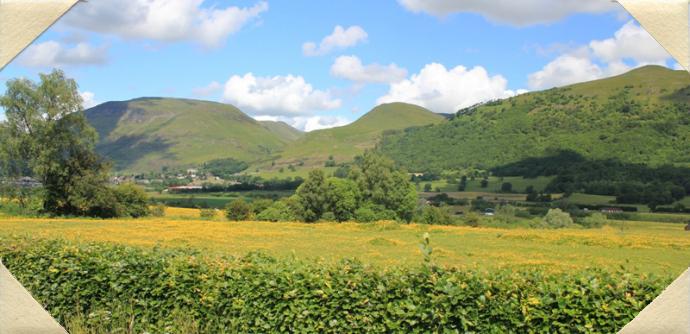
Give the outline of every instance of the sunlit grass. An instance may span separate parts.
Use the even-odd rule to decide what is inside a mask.
[[[44,238],[62,238],[71,240],[104,242],[147,247],[191,247],[213,255],[243,255],[251,251],[261,251],[277,257],[290,257],[336,261],[343,258],[355,258],[375,266],[412,265],[419,264],[422,258],[418,245],[422,235],[427,231],[431,236],[434,260],[441,265],[488,270],[502,268],[538,268],[555,271],[574,270],[594,267],[612,269],[624,266],[628,271],[667,274],[677,274],[687,267],[690,256],[690,233],[684,232],[683,225],[646,222],[623,222],[595,230],[575,229],[553,230],[482,228],[416,225],[400,225],[393,222],[369,224],[347,223],[311,223],[226,222],[221,211],[214,220],[200,220],[197,209],[167,208],[165,218],[130,219],[126,220],[0,218],[0,235],[28,235]]]

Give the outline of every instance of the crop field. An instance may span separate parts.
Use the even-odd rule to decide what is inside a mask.
[[[165,218],[154,218],[122,220],[17,218],[0,216],[0,236],[29,236],[47,239],[65,239],[73,241],[90,241],[130,245],[140,247],[193,248],[207,254],[242,256],[254,251],[259,251],[275,257],[334,262],[344,258],[355,258],[369,264],[382,267],[416,265],[422,261],[419,243],[424,233],[430,233],[434,261],[445,266],[478,270],[537,268],[549,271],[567,271],[594,268],[617,270],[622,266],[629,272],[640,272],[674,276],[687,267],[690,256],[690,233],[682,231],[685,225],[647,222],[612,222],[610,226],[593,230],[575,229],[553,230],[480,228],[446,226],[404,225],[383,222],[371,224],[232,222],[225,221],[220,213],[215,220],[200,220],[198,210],[190,209],[168,208]]]

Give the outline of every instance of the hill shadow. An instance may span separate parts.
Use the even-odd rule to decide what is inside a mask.
[[[101,144],[96,147],[99,154],[109,157],[109,161],[114,162],[115,169],[120,170],[127,169],[132,166],[140,159],[152,153],[162,154],[162,158],[168,160],[173,160],[178,159],[176,155],[167,151],[173,144],[159,138],[150,138],[143,135],[137,135],[135,136],[124,136],[119,138],[115,141]]]

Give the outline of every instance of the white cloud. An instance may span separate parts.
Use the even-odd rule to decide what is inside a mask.
[[[193,95],[200,97],[207,97],[216,93],[222,90],[223,86],[223,85],[216,81],[212,81],[209,85],[202,87],[200,87],[193,89]]]
[[[48,41],[32,45],[23,52],[18,60],[20,64],[30,67],[55,67],[85,65],[98,65],[106,63],[107,59],[107,46],[94,47],[86,43],[79,43],[71,47],[67,47],[55,41]]]
[[[82,104],[83,108],[86,109],[93,107],[101,103],[95,100],[95,94],[92,92],[86,91],[79,92],[79,93],[83,101]]]
[[[323,129],[347,125],[352,122],[346,118],[339,116],[323,116],[319,115],[311,116],[297,116],[293,117],[279,116],[272,116],[263,115],[254,117],[256,120],[263,121],[282,121],[300,130],[308,132]]]
[[[588,45],[560,56],[546,65],[541,70],[529,75],[528,80],[530,89],[536,90],[562,86],[581,82],[594,80],[624,73],[634,68],[650,64],[665,65],[671,56],[642,28],[630,21],[615,33],[613,38],[591,41]],[[628,63],[633,63],[631,67]]]
[[[336,77],[342,78],[361,83],[389,83],[398,82],[404,80],[407,75],[407,70],[399,67],[395,64],[383,65],[375,64],[363,65],[360,59],[355,56],[340,56],[335,61],[330,70],[332,75]]]
[[[110,34],[129,39],[148,39],[167,42],[194,41],[206,47],[220,47],[228,36],[235,33],[262,13],[268,10],[268,3],[264,1],[258,2],[254,6],[242,8],[238,7],[216,8],[202,7],[203,0],[132,0],[128,1],[112,0],[100,0],[94,1],[82,2],[66,16],[64,22],[68,25],[76,28]]]
[[[231,103],[244,110],[257,115],[304,115],[314,111],[337,109],[341,106],[341,100],[333,98],[329,92],[314,89],[311,84],[307,83],[303,77],[290,75],[286,76],[256,77],[252,73],[248,73],[243,76],[232,76],[225,84],[223,98],[226,102]]]
[[[504,23],[521,26],[554,22],[576,13],[602,13],[615,10],[620,10],[618,6],[607,0],[484,0],[398,0],[400,4],[408,10],[416,13],[422,12],[438,16],[443,16],[461,12],[476,13],[482,15],[494,22]]]
[[[346,29],[339,25],[337,25],[331,34],[323,38],[318,46],[313,42],[307,42],[303,44],[303,54],[307,56],[317,56],[326,54],[337,49],[343,49],[357,45],[358,43],[366,41],[368,37],[367,32],[359,26],[351,26]]]
[[[657,64],[664,65],[670,56],[648,32],[632,21],[631,20],[615,33],[613,38],[597,41],[592,41],[589,45],[594,55],[598,58],[607,63],[614,62],[619,62],[623,60],[630,59],[640,64]]]
[[[377,103],[404,102],[415,104],[425,107],[435,112],[444,113],[455,113],[460,109],[480,102],[512,96],[516,93],[507,89],[507,80],[500,75],[490,76],[483,67],[478,66],[469,70],[461,65],[447,70],[442,64],[433,63],[425,66],[421,71],[410,78],[400,82],[391,84],[388,94],[378,99]]]

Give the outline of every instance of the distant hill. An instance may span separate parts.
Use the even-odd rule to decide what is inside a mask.
[[[546,156],[561,150],[571,150],[587,158],[600,159],[614,158],[629,163],[690,165],[690,77],[686,71],[674,71],[660,66],[646,66],[616,77],[533,93],[462,110],[450,121],[385,136],[380,146],[383,152],[412,170],[443,169],[473,166],[488,168],[519,161],[526,158]]]
[[[258,121],[262,126],[271,132],[288,141],[293,141],[298,139],[303,136],[304,132],[294,128],[286,123],[281,121]]]
[[[107,102],[85,111],[86,117],[99,133],[100,141],[97,147],[97,151],[113,161],[117,170],[133,172],[158,171],[164,166],[184,166],[206,162],[211,160],[231,157],[241,161],[252,162],[272,155],[300,136],[298,131],[283,123],[269,122],[258,122],[231,105],[196,100],[165,98],[140,98],[135,100],[116,102]]]
[[[323,166],[324,162],[332,155],[337,162],[349,161],[356,155],[361,154],[364,150],[374,147],[378,143],[384,132],[399,130],[413,127],[439,123],[444,121],[443,117],[419,106],[402,103],[392,103],[378,106],[351,124],[344,126],[305,133],[303,137],[287,146],[276,161],[275,169],[290,164],[295,164],[302,162],[307,166]]]

